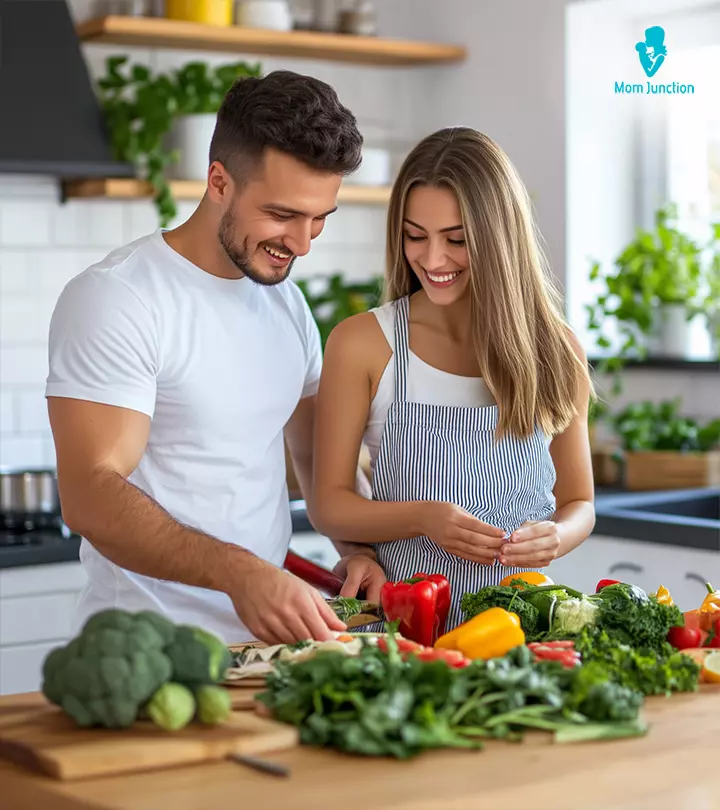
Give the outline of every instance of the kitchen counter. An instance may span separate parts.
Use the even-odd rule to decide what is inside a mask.
[[[3,810],[23,810],[46,807],[61,810],[193,810],[226,805],[274,810],[309,810],[339,804],[346,810],[518,810],[531,807],[535,810],[720,810],[720,771],[717,758],[720,735],[720,687],[706,686],[697,694],[647,699],[644,715],[652,728],[645,738],[561,746],[551,745],[547,736],[533,733],[522,745],[490,741],[483,751],[471,752],[451,750],[431,752],[405,762],[352,757],[325,750],[302,747],[263,756],[291,768],[290,778],[273,777],[227,762],[75,782],[59,782],[0,760]],[[0,698],[0,713],[15,710],[38,696],[19,695]]]

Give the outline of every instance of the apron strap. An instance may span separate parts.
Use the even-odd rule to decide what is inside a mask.
[[[405,401],[407,394],[407,376],[409,349],[409,329],[408,325],[409,317],[409,297],[405,296],[395,301],[395,344],[394,359],[395,381],[395,401]]]

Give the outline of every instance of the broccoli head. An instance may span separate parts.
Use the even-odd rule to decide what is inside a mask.
[[[227,646],[216,636],[197,627],[182,625],[177,628],[175,636],[171,644],[165,650],[172,663],[174,674],[173,679],[179,682],[193,685],[217,683],[223,679],[228,668],[231,664],[232,658]]]
[[[109,728],[122,728],[131,725],[137,717],[140,708],[172,675],[172,663],[163,650],[165,643],[163,635],[146,617],[119,611],[104,611],[90,618],[80,634],[68,644],[51,652],[44,661],[42,690],[48,700],[59,706],[81,726],[103,726]]]

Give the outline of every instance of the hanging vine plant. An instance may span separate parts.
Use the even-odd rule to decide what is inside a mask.
[[[167,137],[176,119],[184,115],[217,113],[226,94],[238,78],[261,76],[261,65],[239,62],[213,67],[203,62],[189,63],[174,71],[154,74],[148,66],[129,63],[128,56],[113,56],[106,61],[106,73],[98,82],[100,103],[109,132],[115,159],[134,164],[138,176],[151,184],[161,226],[166,227],[177,214],[177,206],[166,176],[167,168],[178,160],[177,152],[167,147]]]

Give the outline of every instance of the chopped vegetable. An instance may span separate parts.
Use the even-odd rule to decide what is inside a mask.
[[[524,588],[525,583],[538,586],[543,585],[554,585],[553,580],[541,572],[537,571],[528,571],[509,575],[500,581],[500,586],[509,586],[519,588]]]
[[[343,623],[347,624],[351,618],[363,614],[378,616],[378,620],[382,620],[382,612],[377,604],[368,601],[355,598],[343,597],[338,596],[327,600],[329,605],[333,610],[337,616]]]
[[[167,682],[157,690],[145,708],[146,713],[155,724],[166,731],[174,731],[184,728],[193,718],[196,708],[196,702],[192,692],[184,685],[172,682]]]
[[[702,665],[702,677],[704,682],[716,684],[720,683],[720,652],[713,652],[706,656]]]
[[[527,645],[537,660],[553,660],[557,661],[567,668],[571,668],[580,665],[581,661],[580,653],[574,649],[574,642],[570,640],[564,641],[533,642]]]
[[[439,649],[457,650],[470,659],[488,659],[503,656],[515,647],[525,644],[525,636],[521,628],[519,617],[501,608],[492,608],[467,621],[438,639],[434,646]]]
[[[203,684],[195,689],[195,697],[197,705],[197,716],[201,723],[213,725],[221,723],[228,719],[232,711],[231,698],[228,689],[220,686]]]

